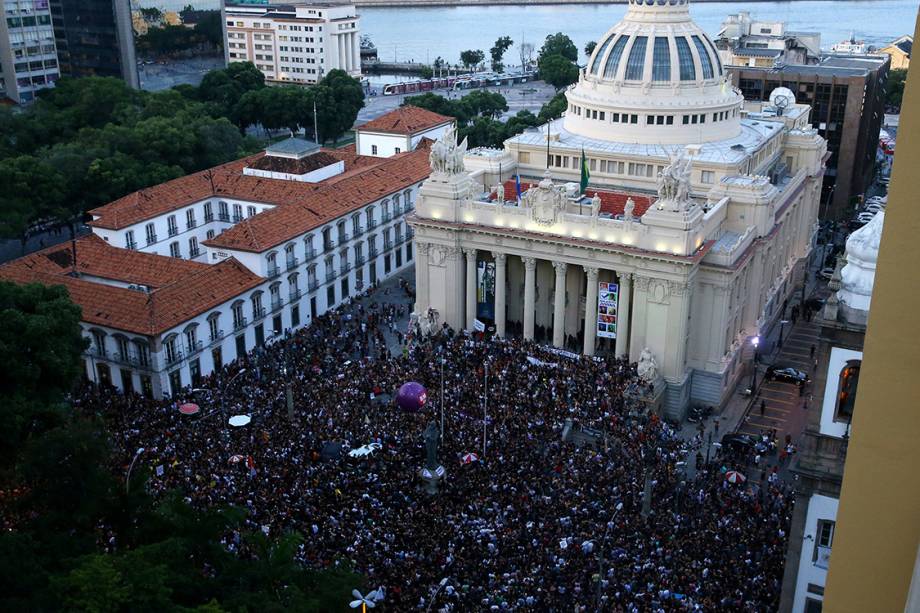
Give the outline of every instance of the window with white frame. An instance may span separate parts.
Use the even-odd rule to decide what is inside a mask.
[[[170,256],[176,258],[181,258],[181,252],[178,240],[170,243]]]
[[[712,184],[714,181],[714,171],[703,170],[701,173],[701,182],[704,184]]]
[[[168,224],[168,236],[175,236],[178,232],[178,226],[177,221],[175,215],[170,215],[167,220]]]
[[[125,245],[127,249],[136,249],[137,246],[134,238],[134,234],[133,230],[128,230],[125,234]]]
[[[216,340],[221,337],[221,332],[219,327],[220,319],[220,313],[216,312],[209,315],[208,320],[210,339],[212,341]]]
[[[154,223],[149,223],[145,225],[146,242],[149,245],[157,242],[157,237]]]
[[[191,229],[196,227],[196,222],[195,213],[194,209],[189,208],[186,212],[186,221],[187,229]]]

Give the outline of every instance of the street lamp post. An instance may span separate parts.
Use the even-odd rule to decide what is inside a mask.
[[[605,563],[604,552],[604,546],[611,526],[615,521],[618,514],[623,509],[623,502],[618,502],[615,508],[615,512],[609,523],[607,524],[603,538],[599,545],[599,569],[597,589],[596,600],[596,610],[600,611],[601,607],[602,591],[602,584],[605,571],[604,570]]]
[[[426,609],[426,613],[431,610],[431,608],[437,596],[447,583],[448,579],[445,577],[440,580],[437,590],[433,593],[430,601]]]
[[[752,340],[752,344],[754,349],[752,357],[752,361],[751,384],[750,383],[751,395],[753,396],[756,390],[756,383],[757,357],[757,352],[760,340],[759,336],[755,336]]]
[[[246,368],[242,368],[234,375],[228,380],[221,390],[221,401],[222,409],[226,410],[226,393],[233,381],[237,379],[241,375],[248,371]]]
[[[133,470],[135,464],[138,459],[145,451],[145,447],[141,447],[137,449],[137,450],[135,455],[132,460],[126,473],[125,485],[126,497],[129,493],[130,483],[130,477]]]
[[[786,324],[790,323],[790,320],[780,319],[781,326],[779,334],[778,348],[782,349],[784,328]]]

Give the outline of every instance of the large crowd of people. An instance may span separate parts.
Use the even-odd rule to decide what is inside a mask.
[[[194,506],[236,505],[246,510],[247,526],[274,536],[293,529],[306,536],[298,556],[305,565],[321,567],[347,562],[383,593],[382,610],[484,611],[525,610],[570,611],[773,611],[778,603],[792,496],[778,480],[728,483],[729,459],[718,457],[692,474],[685,472],[687,445],[668,424],[647,413],[633,392],[637,383],[634,365],[615,359],[575,357],[520,340],[480,339],[446,329],[427,337],[399,334],[404,346],[394,352],[386,345],[402,307],[368,302],[351,304],[316,319],[310,326],[220,370],[177,399],[151,400],[88,387],[76,402],[80,409],[107,415],[116,449],[115,470],[125,471],[141,446],[138,464],[151,471],[147,486],[156,497],[178,488]],[[432,420],[440,429],[442,407],[445,432],[437,454],[446,471],[436,494],[428,494],[419,473],[427,457],[422,432]],[[393,401],[398,387],[415,380],[427,387],[428,403],[418,412],[404,411]],[[565,434],[567,422],[600,433],[593,445],[576,446]],[[227,533],[226,547],[248,556],[244,539]],[[356,459],[348,451],[375,442],[380,449]],[[200,413],[189,416],[177,409],[185,401],[200,405]],[[251,415],[247,426],[230,427],[229,416]]]

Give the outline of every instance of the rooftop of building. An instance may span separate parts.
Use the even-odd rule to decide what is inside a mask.
[[[687,144],[676,144],[670,145],[618,142],[593,139],[574,134],[565,130],[562,119],[557,119],[543,126],[526,131],[506,141],[506,146],[512,143],[546,148],[548,127],[551,133],[550,144],[550,151],[580,152],[584,150],[588,152],[622,156],[640,161],[644,158],[668,160],[686,148]],[[699,151],[694,154],[694,162],[718,164],[732,164],[741,162],[749,155],[757,150],[774,134],[782,130],[782,124],[772,121],[741,119],[741,131],[738,136],[719,141],[704,142],[698,145]],[[705,124],[700,127],[705,131]]]
[[[97,236],[90,235],[76,240],[76,267],[72,245],[65,243],[26,256],[0,266],[0,279],[20,283],[35,283],[64,286],[72,299],[82,310],[81,321],[145,336],[155,336],[208,311],[236,296],[260,285],[264,280],[231,257],[214,266],[113,247]],[[123,285],[141,286],[136,290]]]
[[[636,218],[641,217],[648,209],[656,198],[652,195],[626,191],[605,189],[601,190],[593,189],[589,187],[581,199],[583,206],[590,207],[590,201],[596,193],[601,199],[600,215],[605,214],[616,217],[624,214],[626,201],[632,197],[635,205],[633,214]],[[503,185],[507,202],[512,203],[516,200],[516,182],[512,180],[506,180]],[[539,183],[537,181],[521,181],[521,190],[522,194]],[[489,197],[489,201],[494,201],[497,195],[493,192]]]
[[[446,116],[414,106],[401,106],[393,111],[359,126],[356,130],[366,132],[378,132],[405,135],[412,135],[456,120],[452,117]]]
[[[788,64],[772,67],[739,67],[735,70],[750,72],[754,71],[780,73],[788,75],[839,77],[865,77],[883,67],[889,60],[887,56],[873,55],[825,55],[818,64],[807,65],[795,64]]]
[[[153,219],[209,198],[223,198],[281,206],[294,204],[307,213],[312,223],[319,225],[341,214],[349,207],[356,207],[372,202],[382,194],[399,191],[413,182],[423,180],[428,174],[427,145],[420,144],[426,151],[419,153],[411,152],[388,158],[358,155],[353,145],[339,149],[323,149],[302,159],[268,155],[264,152],[137,191],[89,212],[93,219],[87,224],[93,227],[111,230],[118,230]],[[246,167],[293,174],[337,162],[344,162],[344,171],[319,183],[312,183],[244,174]],[[344,200],[337,196],[344,192],[350,194]]]

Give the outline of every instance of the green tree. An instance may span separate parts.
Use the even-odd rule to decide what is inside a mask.
[[[461,61],[465,68],[470,69],[473,67],[477,66],[485,59],[485,54],[480,50],[466,50],[460,53],[460,57]]]
[[[30,228],[38,221],[68,216],[62,210],[64,206],[63,197],[65,189],[62,176],[50,165],[41,160],[29,155],[25,155],[0,160],[0,193],[3,199],[3,206],[0,210],[0,237],[11,239],[19,239],[24,241]]]
[[[459,125],[464,125],[469,121],[471,113],[468,107],[459,100],[449,100],[441,95],[430,92],[418,95],[405,97],[403,103],[404,106],[414,106],[447,116],[454,117],[457,121]]]
[[[557,91],[573,83],[577,82],[578,78],[579,70],[576,64],[561,55],[551,55],[540,58],[539,69],[540,77],[546,82],[554,86]]]
[[[459,135],[461,140],[466,137],[470,147],[501,147],[505,137],[505,124],[501,122],[485,117],[479,117],[475,118],[468,126],[461,129]]]
[[[419,74],[422,79],[430,79],[434,76],[434,72],[432,68],[428,66],[422,65],[419,70]]]
[[[891,107],[900,109],[901,105],[907,76],[907,69],[894,69],[888,72],[888,79],[886,85],[886,104]]]
[[[510,109],[504,96],[496,92],[492,92],[485,90],[475,90],[461,98],[461,103],[468,109],[471,116],[478,115],[494,119]]]
[[[220,11],[207,11],[198,21],[195,25],[194,31],[202,40],[206,41],[215,48],[219,49],[223,49],[223,38],[222,23]]]
[[[513,44],[512,39],[508,36],[503,36],[498,38],[493,46],[490,50],[491,62],[491,67],[494,72],[504,72],[503,58],[505,53]]]
[[[547,36],[538,56],[538,64],[543,58],[551,56],[559,55],[573,62],[578,61],[578,50],[573,41],[562,32]]]
[[[553,98],[542,106],[538,116],[539,124],[546,123],[551,120],[559,118],[566,111],[568,104],[564,91],[556,94]]]
[[[589,41],[584,48],[585,55],[589,57],[593,54],[594,50],[596,49],[597,43],[596,41]]]
[[[528,128],[540,125],[540,119],[528,110],[521,110],[515,115],[508,119],[505,125],[505,137],[506,139],[523,132]]]

